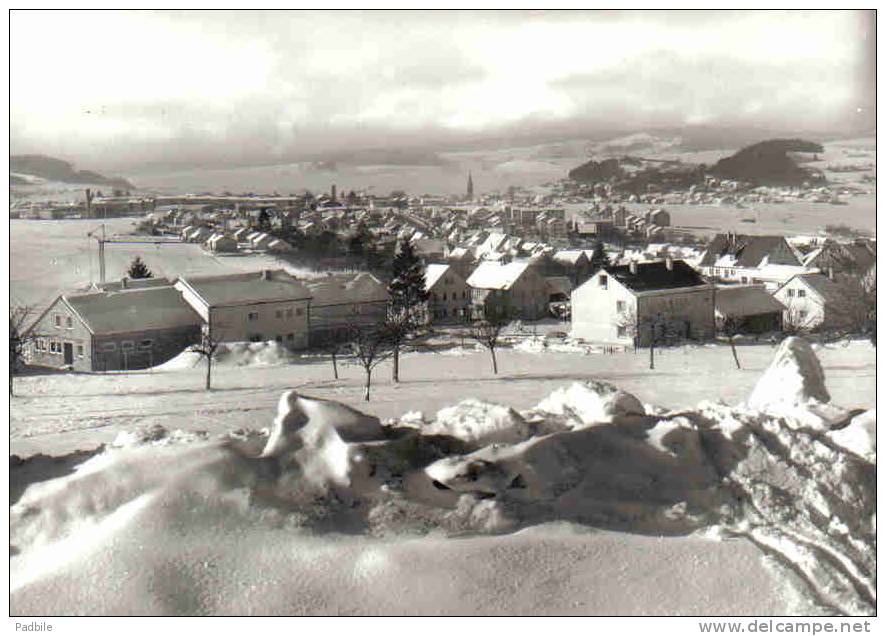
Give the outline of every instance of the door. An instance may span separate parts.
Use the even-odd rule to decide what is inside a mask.
[[[64,364],[69,365],[73,363],[73,344],[65,342],[63,348]]]

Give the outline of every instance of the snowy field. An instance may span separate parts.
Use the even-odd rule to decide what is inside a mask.
[[[11,614],[536,614],[716,615],[871,614],[875,602],[873,533],[875,354],[862,342],[815,348],[793,340],[788,346],[741,346],[742,371],[733,369],[727,346],[663,350],[650,371],[646,352],[616,354],[501,352],[499,377],[492,376],[485,352],[409,353],[403,358],[401,384],[393,386],[381,368],[369,404],[360,401],[361,381],[357,368],[345,366],[336,382],[326,359],[306,357],[280,365],[267,353],[223,361],[214,372],[217,390],[202,392],[202,371],[178,359],[161,370],[102,375],[50,375],[21,377],[11,413],[11,536]]]
[[[431,414],[460,400],[473,397],[522,409],[531,407],[554,390],[575,381],[594,379],[608,381],[636,395],[643,402],[670,408],[692,406],[702,400],[721,400],[732,405],[746,398],[775,351],[774,345],[751,345],[738,347],[742,370],[736,370],[728,347],[717,345],[657,350],[655,371],[648,369],[648,351],[608,354],[552,353],[536,354],[506,349],[498,353],[500,374],[493,376],[489,354],[468,342],[465,347],[439,353],[406,353],[401,360],[401,383],[392,384],[387,363],[375,371],[370,403],[362,400],[363,369],[339,362],[339,380],[334,380],[332,367],[327,356],[303,356],[292,364],[241,366],[220,363],[213,367],[213,392],[204,392],[204,367],[194,368],[185,359],[172,361],[161,370],[99,374],[52,374],[17,378],[17,396],[12,404],[10,420],[11,452],[26,456],[35,453],[60,454],[112,441],[120,431],[158,424],[168,428],[219,433],[234,429],[269,426],[281,391],[294,388],[314,396],[341,401],[385,420],[416,410]],[[818,349],[834,401],[845,406],[869,409],[875,407],[875,352],[868,344],[855,341],[847,347],[837,344]]]
[[[54,220],[56,221],[11,219],[10,224],[10,295],[13,303],[44,307],[60,293],[83,287],[99,279],[97,243],[86,234],[100,226],[100,221],[93,219]],[[170,245],[106,244],[106,270],[108,280],[118,280],[124,276],[131,262],[136,256],[140,256],[155,276],[204,275],[233,273],[241,271],[254,271],[264,268],[283,267],[274,257],[255,255],[214,256],[195,244],[183,243]],[[108,236],[124,235],[133,231],[136,218],[117,218],[103,221]]]

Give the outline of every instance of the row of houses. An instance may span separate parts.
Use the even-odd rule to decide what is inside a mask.
[[[321,345],[331,337],[342,335],[342,329],[377,322],[386,310],[387,292],[383,283],[366,273],[301,280],[282,270],[263,270],[259,272],[213,276],[180,277],[174,280],[162,279],[124,280],[58,296],[29,329],[35,336],[29,344],[28,359],[35,365],[86,371],[146,368],[160,364],[180,353],[190,344],[198,342],[205,328],[220,342],[275,341],[294,349]]]

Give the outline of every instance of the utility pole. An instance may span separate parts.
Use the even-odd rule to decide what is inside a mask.
[[[125,239],[110,238],[106,237],[105,224],[100,225],[101,232],[101,236],[97,235],[99,228],[96,228],[88,233],[87,236],[96,239],[98,246],[99,270],[100,284],[106,283],[106,272],[105,245],[108,243],[123,244],[152,244],[158,247],[163,244],[180,245],[185,245],[179,241],[161,240],[139,240],[135,239],[131,240]]]

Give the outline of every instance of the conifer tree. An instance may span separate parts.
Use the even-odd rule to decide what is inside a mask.
[[[128,279],[141,279],[152,278],[153,274],[138,255],[132,262],[127,272]]]
[[[392,277],[388,287],[390,299],[388,330],[393,346],[393,382],[399,382],[399,350],[405,341],[416,336],[422,328],[424,321],[425,304],[429,297],[426,287],[424,265],[415,253],[412,243],[408,239],[401,242],[392,262]]]

